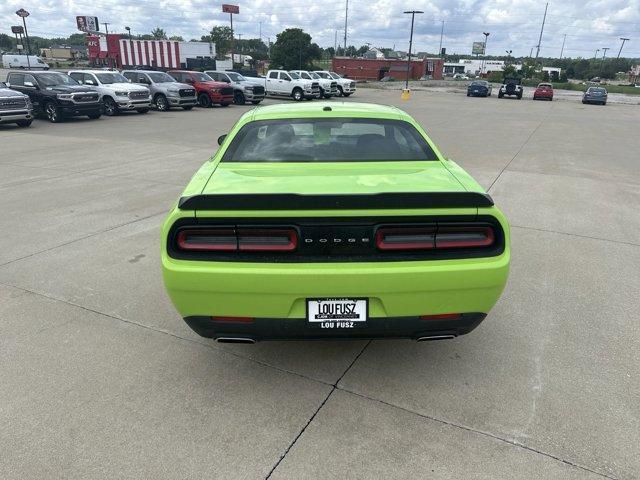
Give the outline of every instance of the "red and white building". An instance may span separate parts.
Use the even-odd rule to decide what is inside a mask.
[[[137,40],[129,39],[117,34],[110,34],[105,36],[88,36],[87,40],[90,62],[94,65],[102,65],[120,68],[143,67],[162,69],[174,69],[187,68],[187,59],[214,59],[216,55],[215,44],[204,42],[184,42],[168,40]]]

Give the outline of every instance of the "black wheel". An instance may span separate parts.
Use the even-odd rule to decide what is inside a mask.
[[[33,120],[20,120],[16,122],[17,125],[22,128],[28,127],[31,125],[32,121]]]
[[[107,116],[113,116],[117,114],[118,113],[118,109],[117,105],[113,99],[109,97],[105,97],[107,98],[104,98],[104,111]]]
[[[470,97],[470,93],[467,93],[466,96],[469,97]]]
[[[53,123],[57,123],[62,120],[60,111],[58,107],[52,102],[47,102],[44,107],[44,111],[46,116],[49,121]]]
[[[292,93],[292,96],[295,101],[302,101],[304,97],[302,89],[298,88],[295,88]]]
[[[148,113],[149,109],[148,108],[144,108],[142,109],[138,109],[137,112],[141,114],[145,114]]]
[[[169,103],[165,95],[161,94],[158,94],[155,98],[155,104],[158,111],[167,111],[171,108],[170,107]]]
[[[332,95],[330,94],[324,94],[324,98],[327,99],[331,98]]]
[[[236,91],[234,94],[234,103],[238,105],[243,105],[247,102],[243,93],[239,91]]]
[[[203,93],[201,93],[198,97],[198,103],[201,107],[206,108],[208,108],[212,106],[212,102],[210,98],[207,94]]]
[[[261,101],[261,100],[257,100],[259,101],[253,101],[251,102],[253,105],[257,105],[262,102]]]
[[[101,117],[101,113],[94,113],[96,114],[92,114],[88,115],[88,118],[93,120],[98,119]]]
[[[604,102],[602,102],[602,106],[605,106],[606,105],[606,101]]]
[[[337,87],[338,91],[338,96],[343,96],[344,93],[342,87],[340,86]]]
[[[344,93],[343,91],[342,95],[345,97],[348,97],[352,94],[350,93]]]
[[[181,108],[183,108],[183,109],[188,111],[191,110],[192,110],[193,106],[185,106]]]
[[[504,94],[501,92],[498,93],[498,98],[503,98]]]

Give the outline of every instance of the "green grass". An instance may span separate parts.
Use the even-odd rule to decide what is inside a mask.
[[[608,93],[618,93],[636,95],[640,95],[640,88],[620,85],[610,85],[606,84],[602,86],[606,89]],[[589,84],[585,85],[566,82],[568,83],[549,82],[553,84],[553,89],[578,91],[582,92],[586,91],[589,86],[600,86],[599,84]],[[525,79],[521,82],[526,86],[535,87],[542,81],[531,79]]]

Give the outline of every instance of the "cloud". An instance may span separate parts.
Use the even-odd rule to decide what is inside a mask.
[[[483,40],[482,31],[489,32],[488,53],[499,55],[510,49],[517,55],[526,55],[537,42],[545,5],[537,0],[349,0],[348,43],[359,46],[368,42],[375,46],[407,50],[411,18],[402,11],[416,9],[425,12],[416,16],[414,47],[416,51],[437,52],[440,40],[441,21],[445,20],[443,45],[451,53],[470,53],[472,42]],[[32,12],[26,23],[31,34],[48,37],[65,36],[75,32],[75,15],[95,15],[103,22],[109,22],[110,32],[124,32],[124,26],[130,26],[134,33],[148,33],[158,25],[170,35],[180,35],[187,39],[198,38],[214,25],[229,25],[229,16],[221,12],[220,4],[205,0],[4,0],[0,5],[0,33],[10,33],[10,26],[20,22],[14,12],[20,7]],[[634,39],[634,33],[640,31],[640,0],[567,0],[550,3],[540,55],[558,55],[565,33],[568,37],[564,54],[572,56],[590,56],[595,49],[604,46],[616,47],[620,36],[632,38],[624,52],[640,57],[640,36]],[[343,43],[345,2],[306,2],[298,0],[239,0],[241,14],[234,17],[234,30],[244,38],[256,38],[262,30],[262,38],[274,41],[277,34],[285,28],[299,27],[311,34],[315,42],[325,47]]]

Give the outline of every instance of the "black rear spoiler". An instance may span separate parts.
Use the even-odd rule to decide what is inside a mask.
[[[311,210],[354,209],[419,209],[442,208],[467,208],[490,207],[494,205],[492,198],[487,194],[475,192],[417,192],[413,193],[389,193],[338,195],[326,194],[313,194],[307,195],[297,194],[204,194],[181,197],[178,204],[179,209],[184,210]]]

